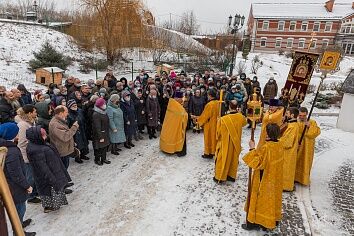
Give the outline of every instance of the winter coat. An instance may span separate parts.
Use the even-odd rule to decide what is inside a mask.
[[[84,118],[86,126],[86,134],[87,140],[92,140],[92,117],[94,106],[94,105],[90,100],[88,103],[83,106],[83,110]]]
[[[40,103],[36,103],[35,105],[37,112],[38,117],[37,122],[38,126],[39,125],[46,130],[47,133],[49,133],[49,124],[51,119],[51,115],[49,115],[49,106],[51,105],[45,102],[38,102]]]
[[[16,115],[16,111],[15,110],[11,105],[5,98],[1,98],[0,101],[0,123],[13,122]]]
[[[260,87],[260,85],[259,81],[252,81],[252,92],[255,87]]]
[[[32,168],[37,190],[40,196],[51,196],[51,186],[57,191],[63,191],[64,188],[71,180],[70,176],[67,171],[64,165],[56,148],[43,140],[41,135],[40,126],[38,126],[29,128],[26,132],[26,136],[29,141],[27,148],[28,155]]]
[[[96,107],[94,107],[94,111],[92,115],[92,132],[93,138],[92,142],[93,146],[94,149],[98,149],[107,147],[110,143],[109,138],[109,119],[106,113],[106,111],[104,111]],[[104,139],[104,142],[98,142],[102,139]]]
[[[131,137],[135,134],[136,130],[136,117],[135,110],[134,106],[132,102],[121,101],[120,104],[120,108],[122,109],[124,118],[124,127],[125,133],[127,138]]]
[[[138,125],[145,125],[147,124],[146,111],[146,103],[143,97],[139,98],[141,99],[137,98],[133,100],[134,104],[135,112],[136,112],[137,122]]]
[[[32,96],[31,98],[31,93],[27,92],[26,93],[21,95],[21,99],[24,105],[31,104],[33,103]]]
[[[153,98],[149,96],[146,100],[146,105],[147,121],[147,125],[150,127],[157,127],[159,122],[160,114],[160,106],[157,98]]]
[[[76,146],[80,151],[85,152],[85,156],[88,152],[88,140],[86,136],[86,123],[81,109],[79,109],[76,111],[70,110],[69,108],[69,114],[67,118],[67,121],[69,128],[72,127],[73,123],[76,121],[78,121],[79,125],[79,129],[77,131],[74,136],[74,139]]]
[[[67,124],[65,120],[63,120],[56,116],[54,116],[50,122],[49,125],[49,135],[51,144],[57,149],[61,157],[65,157],[70,155],[74,153],[74,136],[78,129],[78,125],[73,125],[70,129]]]
[[[13,199],[15,204],[22,203],[26,201],[28,196],[27,190],[30,186],[25,176],[25,166],[20,150],[14,142],[4,140],[4,139],[0,138],[0,147],[6,147],[8,150],[5,160],[4,171]]]
[[[124,121],[123,112],[118,105],[112,103],[109,100],[107,108],[107,113],[109,120],[109,128],[110,126],[109,133],[109,138],[111,143],[122,143],[126,141],[126,139],[124,129]],[[113,132],[113,130],[117,130],[117,132]]]
[[[247,93],[248,97],[252,96],[253,91],[252,86],[252,84],[250,83],[244,83],[244,86]]]
[[[26,130],[33,126],[35,124],[31,122],[28,116],[24,115],[25,116],[19,117],[19,121],[17,125],[18,125],[19,129],[18,138],[18,142],[17,146],[18,146],[20,150],[25,163],[29,163],[29,161],[27,155],[26,150],[28,143],[28,141],[26,137]]]
[[[198,96],[200,97],[192,96],[189,105],[189,112],[191,115],[200,116],[202,113],[204,109],[206,103],[204,97]]]
[[[268,103],[270,99],[272,99],[276,97],[278,93],[278,87],[276,81],[272,82],[268,81],[265,86],[263,90],[263,94],[265,102]]]
[[[233,93],[230,91],[227,95],[226,100],[228,101],[235,100],[239,103],[243,103],[245,94],[241,91],[240,91]]]

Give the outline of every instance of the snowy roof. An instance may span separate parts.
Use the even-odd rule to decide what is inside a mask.
[[[343,86],[342,87],[342,91],[345,93],[353,94],[354,96],[354,68],[349,74],[344,82]]]
[[[61,73],[65,71],[57,67],[46,67],[44,68],[40,68],[47,71],[51,73],[52,73],[52,69],[53,71],[53,73]]]
[[[284,3],[279,2],[275,3],[252,3],[253,15],[254,18],[264,18],[271,19],[275,18],[288,19],[335,19],[339,20],[352,13],[354,13],[351,3],[339,3],[334,5],[332,12],[328,12],[325,7],[324,3]]]

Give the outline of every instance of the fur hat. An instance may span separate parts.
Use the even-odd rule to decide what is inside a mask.
[[[0,125],[0,137],[6,140],[13,140],[17,135],[19,131],[19,128],[16,123],[8,122]]]
[[[110,97],[110,101],[113,102],[121,100],[120,99],[119,95],[117,94],[112,94]]]
[[[106,101],[102,98],[98,98],[95,103],[95,106],[99,108],[103,107],[102,106],[106,104]]]

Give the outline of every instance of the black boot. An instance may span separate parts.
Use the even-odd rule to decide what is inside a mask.
[[[246,223],[241,225],[241,227],[245,230],[249,230],[247,231],[252,230],[259,230],[260,228],[258,224],[254,224],[247,221]]]
[[[115,155],[119,155],[119,153],[117,149],[117,144],[112,144],[111,150],[111,154]]]
[[[89,160],[90,158],[85,155],[82,155],[81,158],[81,160]]]
[[[213,155],[204,154],[203,153],[202,158],[208,159],[212,159],[213,157]]]
[[[80,164],[84,163],[83,162],[80,157],[75,157],[75,162],[79,163]]]
[[[227,181],[234,182],[235,182],[235,179],[229,176],[227,176]]]
[[[128,144],[132,147],[135,147],[135,145],[131,142]]]
[[[96,164],[100,166],[102,166],[102,163],[100,154],[98,150],[96,151],[95,152],[95,162],[94,160],[95,164]]]
[[[128,142],[125,142],[124,145],[125,148],[130,149],[131,149],[131,148]]]

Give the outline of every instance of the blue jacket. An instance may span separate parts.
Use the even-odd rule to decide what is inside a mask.
[[[4,139],[0,138],[0,147],[6,147],[8,150],[7,155],[5,159],[5,164],[4,171],[11,193],[15,204],[22,203],[26,201],[28,196],[27,190],[30,186],[26,179],[25,174],[25,170],[24,161],[21,153],[19,149],[14,142],[4,140]]]
[[[108,104],[107,109],[107,113],[109,120],[109,125],[110,129],[109,130],[109,134],[110,142],[115,144],[118,143],[124,143],[126,140],[124,129],[124,121],[123,112],[120,108],[119,106],[114,104],[109,101]],[[117,132],[113,132],[116,128]]]

